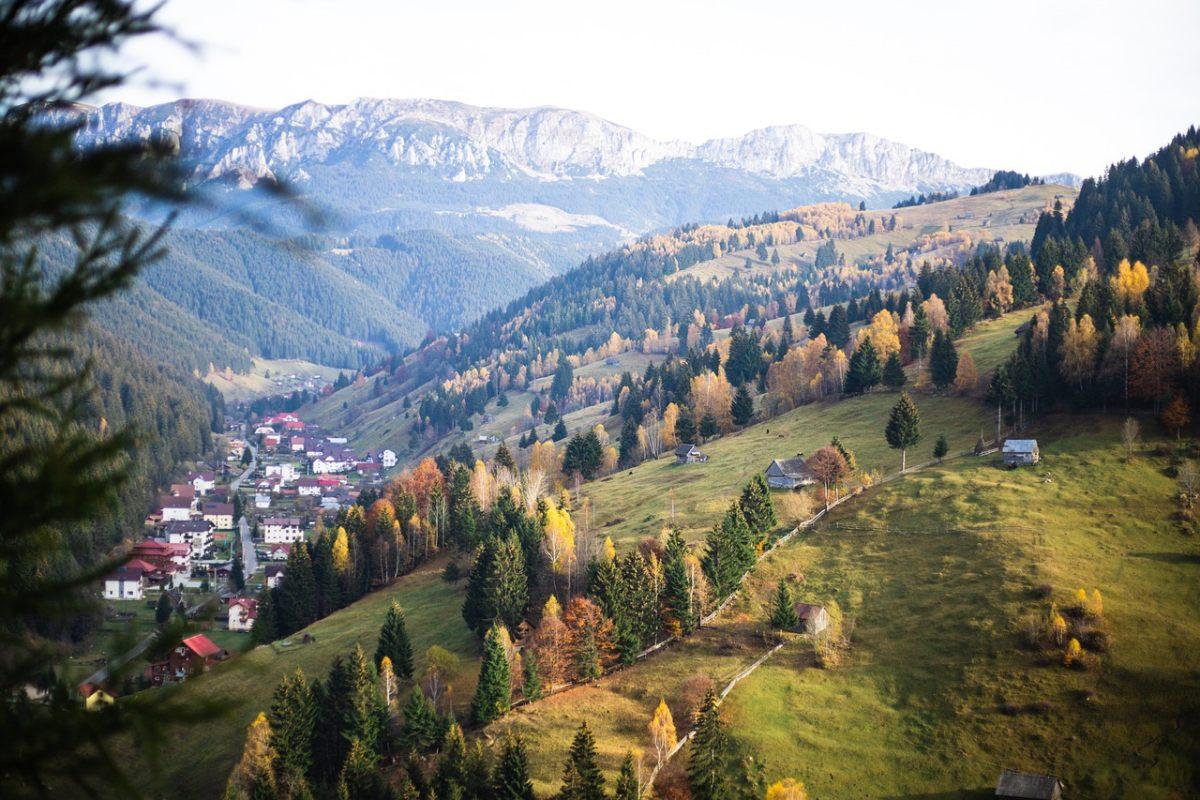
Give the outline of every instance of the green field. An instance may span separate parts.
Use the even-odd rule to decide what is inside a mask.
[[[275,359],[253,358],[251,370],[247,373],[232,374],[232,379],[227,379],[223,372],[214,371],[205,376],[204,380],[218,389],[227,402],[240,401],[250,401],[258,398],[288,392],[300,385],[287,379],[280,385],[273,379],[294,374],[304,379],[319,375],[323,382],[332,383],[338,377],[339,369],[296,359]]]
[[[786,658],[771,662],[738,687],[725,708],[736,732],[766,756],[771,775],[795,774],[818,798],[987,797],[1001,766],[1054,773],[1066,780],[1070,798],[1169,798],[1189,796],[1200,776],[1195,722],[1200,688],[1200,625],[1195,614],[1200,547],[1172,521],[1174,481],[1164,474],[1168,460],[1144,453],[1128,465],[1121,460],[1117,420],[1089,418],[1045,426],[1041,467],[1006,471],[993,458],[967,458],[909,476],[838,509],[819,530],[767,558],[755,577],[752,595],[735,609],[758,617],[775,579],[802,574],[801,596],[824,602],[835,598],[854,623],[853,646],[846,666],[832,670],[805,669]],[[1040,585],[1049,585],[1061,604],[1076,587],[1100,588],[1114,643],[1093,672],[1070,671],[1019,648],[1018,625],[1023,615],[1045,611],[1045,602],[1033,596]]]
[[[644,536],[657,536],[663,526],[671,522],[671,504],[674,499],[675,523],[681,526],[687,539],[701,539],[755,472],[765,471],[772,458],[792,457],[799,452],[810,454],[828,444],[834,434],[855,453],[860,468],[883,475],[899,470],[899,453],[889,448],[882,433],[888,415],[899,395],[881,391],[859,397],[811,404],[703,445],[709,462],[681,466],[669,455],[584,485],[583,492],[593,503],[594,525],[619,544],[631,545]],[[949,396],[918,394],[915,398],[921,413],[925,440],[909,456],[910,464],[928,460],[936,436],[946,434],[953,452],[971,448],[982,430],[986,434],[995,427],[993,413],[973,400]]]
[[[462,658],[458,672],[451,678],[453,705],[460,715],[466,715],[478,672],[477,643],[459,613],[462,600],[461,584],[445,583],[440,576],[440,564],[434,563],[400,579],[394,586],[377,592],[305,629],[316,641],[302,645],[298,634],[290,638],[291,646],[280,643],[258,647],[174,688],[157,691],[173,692],[180,701],[193,700],[218,704],[224,712],[215,719],[176,730],[161,745],[162,788],[170,787],[169,796],[218,797],[242,749],[246,727],[259,711],[268,709],[275,686],[283,675],[301,667],[309,678],[325,678],[334,657],[351,653],[357,643],[371,656],[387,608],[395,598],[405,609],[418,672],[423,669],[424,653],[433,643],[446,648]]]

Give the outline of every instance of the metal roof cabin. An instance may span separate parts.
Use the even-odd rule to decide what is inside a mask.
[[[1053,776],[1024,773],[1005,768],[1001,773],[996,786],[995,797],[1004,800],[1060,800],[1062,793],[1062,785],[1060,780]]]
[[[1033,439],[1009,439],[1004,442],[1002,453],[1002,457],[1005,465],[1011,467],[1030,465],[1040,462],[1040,453],[1037,441]]]
[[[709,457],[693,444],[684,443],[675,448],[674,453],[677,464],[698,463],[705,463]]]
[[[794,458],[773,460],[767,469],[765,474],[769,488],[782,489],[794,489],[798,487],[815,483],[815,479],[804,460],[802,453],[798,453]]]

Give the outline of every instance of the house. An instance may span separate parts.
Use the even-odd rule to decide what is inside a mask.
[[[802,486],[814,484],[816,480],[811,471],[807,466],[802,453],[798,453],[794,458],[773,460],[766,471],[766,478],[769,487],[777,489],[794,489]]]
[[[1006,466],[1013,467],[1037,464],[1040,460],[1040,452],[1036,440],[1030,439],[1026,440],[1008,439],[1004,443],[1002,453],[1003,461]]]
[[[80,686],[80,691],[84,696],[85,709],[89,711],[97,711],[111,705],[115,702],[115,697],[103,689],[90,683],[85,683]]]
[[[691,463],[702,463],[707,462],[708,456],[701,451],[693,444],[681,444],[675,448],[674,454],[676,459],[676,463],[680,465]]]
[[[795,603],[794,608],[798,621],[798,628],[801,633],[816,634],[822,632],[828,627],[829,617],[825,608],[819,605],[803,603]]]
[[[264,470],[264,474],[268,477],[277,476],[281,482],[291,482],[296,480],[298,476],[296,465],[292,463],[281,463],[267,465]]]
[[[192,500],[188,498],[169,496],[164,496],[159,499],[160,516],[163,521],[181,521],[190,519],[192,508]]]
[[[317,474],[339,473],[348,471],[355,462],[352,458],[347,458],[328,453],[313,458],[310,464],[311,472]]]
[[[1053,776],[1024,773],[1005,768],[1002,771],[996,784],[995,797],[1005,800],[1060,800],[1062,793],[1062,785],[1060,780]]]
[[[210,547],[212,540],[213,523],[203,519],[195,520],[178,520],[166,522],[163,527],[163,532],[167,543],[172,545],[183,544],[190,546],[191,554],[193,558],[202,558]]]
[[[187,480],[194,488],[197,495],[204,495],[215,488],[216,482],[215,472],[211,471],[194,471],[187,474]]]
[[[270,493],[256,492],[254,500],[255,509],[266,509],[270,507],[271,503],[271,497]]]
[[[254,430],[254,435],[267,436],[275,434],[275,431],[273,427],[266,425],[259,425]]]
[[[281,441],[281,434],[269,433],[263,437],[262,442],[264,448],[271,449],[278,447]]]
[[[228,630],[233,631],[248,631],[252,630],[257,614],[257,601],[253,599],[239,598],[230,602],[228,609]]]
[[[290,448],[292,452],[305,452],[305,438],[300,436],[293,436],[290,441]]]
[[[184,639],[169,652],[165,660],[151,663],[145,670],[145,675],[153,686],[157,686],[182,681],[189,675],[199,672],[225,658],[228,654],[203,634],[196,634]]]
[[[146,572],[140,564],[125,564],[104,577],[104,598],[116,600],[143,600],[146,581]]]
[[[165,573],[176,570],[189,570],[190,566],[192,549],[190,543],[185,542],[173,544],[158,540],[150,539],[136,543],[131,550],[131,559],[139,560],[150,564],[154,570]]]
[[[234,528],[234,521],[233,517],[234,509],[233,505],[228,503],[202,503],[201,512],[204,520],[210,522],[214,528],[222,530],[228,530]]]
[[[379,454],[379,459],[381,464],[384,469],[389,469],[395,467],[397,463],[397,455],[392,449],[384,449]]]
[[[264,575],[266,588],[271,589],[277,588],[283,576],[285,566],[276,564],[264,566]]]
[[[304,533],[301,520],[297,518],[272,517],[263,519],[261,527],[263,534],[263,539],[266,544],[291,543],[303,539]]]
[[[290,553],[291,548],[291,544],[282,543],[273,545],[267,552],[267,558],[274,561],[286,561]]]
[[[321,483],[319,478],[313,477],[304,477],[296,480],[296,487],[299,496],[319,496],[321,493]]]
[[[171,485],[170,492],[171,496],[176,497],[184,498],[192,502],[195,498],[195,490],[192,484],[188,483],[177,483]]]

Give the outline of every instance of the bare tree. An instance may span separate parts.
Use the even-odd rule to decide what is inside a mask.
[[[1131,417],[1127,417],[1123,425],[1122,432],[1122,441],[1125,453],[1125,458],[1126,462],[1132,460],[1133,452],[1137,442],[1139,434],[1139,424]]]
[[[1195,502],[1197,495],[1200,490],[1200,475],[1192,461],[1184,461],[1180,466],[1178,472],[1178,483],[1181,499],[1186,508],[1191,508]]]

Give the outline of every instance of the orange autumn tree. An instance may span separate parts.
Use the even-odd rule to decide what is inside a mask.
[[[553,593],[548,599],[543,609],[542,617],[537,627],[531,630],[527,635],[526,645],[535,653],[538,672],[541,679],[549,688],[562,683],[567,679],[569,659],[567,647],[568,641],[568,630],[562,619],[560,604]]]
[[[568,633],[568,651],[570,659],[570,670],[574,679],[584,681],[596,680],[616,662],[616,649],[613,639],[613,622],[605,616],[598,605],[586,597],[576,597],[571,600],[564,620]]]

